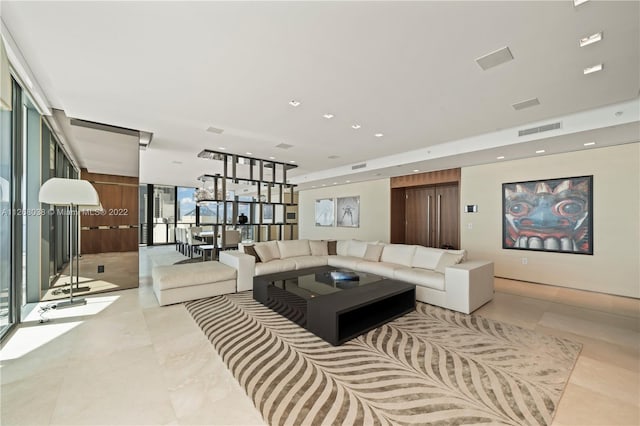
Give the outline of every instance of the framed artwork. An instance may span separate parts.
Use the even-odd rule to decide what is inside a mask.
[[[334,201],[332,197],[328,199],[315,199],[315,226],[319,226],[330,227],[334,226]]]
[[[586,176],[528,181],[502,184],[502,197],[503,249],[516,249],[593,255],[593,176]]]
[[[350,197],[345,197],[337,198],[336,218],[337,226],[340,227],[359,227],[359,196],[354,196]]]

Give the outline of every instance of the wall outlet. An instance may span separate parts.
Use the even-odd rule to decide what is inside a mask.
[[[522,265],[527,265],[528,263],[528,258],[524,257],[522,258],[521,259]]]
[[[98,273],[103,273],[105,272],[105,268],[104,265],[98,265],[97,270]]]
[[[473,228],[473,224],[472,223],[468,223],[467,225],[468,229],[472,229]]]

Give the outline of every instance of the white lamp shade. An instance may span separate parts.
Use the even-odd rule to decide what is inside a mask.
[[[70,205],[97,206],[101,203],[97,192],[90,182],[83,180],[60,178],[51,178],[41,186],[39,194],[39,202],[54,205]]]

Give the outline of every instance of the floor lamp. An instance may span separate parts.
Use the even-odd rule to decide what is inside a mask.
[[[81,255],[81,241],[80,237],[81,229],[80,219],[82,213],[100,213],[105,211],[101,203],[97,205],[78,205],[77,208],[76,223],[74,229],[76,233],[76,237],[75,239],[77,251],[76,255],[75,278],[75,288],[72,290],[70,287],[70,292],[74,290],[76,291],[88,291],[92,289],[88,286],[80,288],[79,285],[79,279],[80,267],[79,262]],[[72,278],[72,285],[73,283],[73,276]]]
[[[74,269],[73,260],[73,215],[78,215],[79,210],[79,206],[99,206],[100,204],[98,193],[92,185],[87,181],[83,180],[60,178],[51,178],[41,186],[39,194],[39,202],[57,206],[66,206],[69,217],[71,222],[68,230],[69,234],[69,250],[70,258],[69,267],[71,280],[70,285],[69,300],[63,301],[56,304],[57,309],[86,304],[86,299],[73,299],[73,292]]]

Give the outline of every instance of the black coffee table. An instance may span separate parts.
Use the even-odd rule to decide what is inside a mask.
[[[258,276],[254,277],[253,290],[254,299],[300,325],[332,345],[338,345],[415,309],[415,285],[365,273],[355,272],[359,277],[358,281],[333,280],[329,272],[337,270],[345,271],[345,268],[321,267]]]

